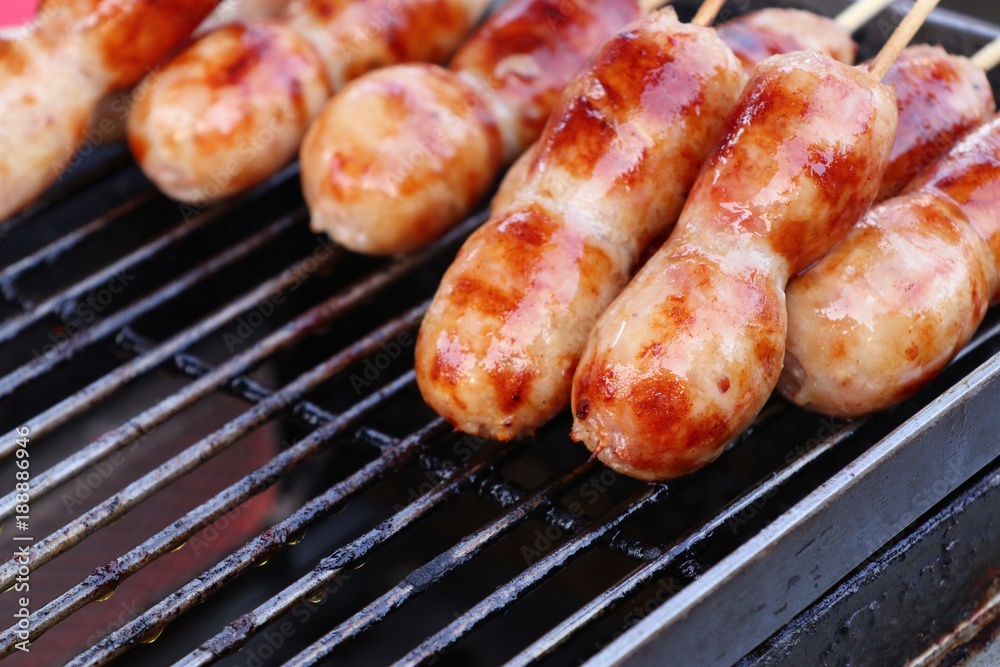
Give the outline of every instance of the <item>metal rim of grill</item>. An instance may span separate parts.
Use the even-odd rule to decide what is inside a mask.
[[[203,463],[265,426],[278,424],[294,437],[262,465],[31,613],[33,638],[99,603],[130,577],[183,545],[229,512],[335,450],[350,450],[358,463],[226,557],[75,657],[70,665],[105,664],[132,651],[199,606],[210,603],[263,562],[297,548],[305,533],[403,474],[420,474],[433,481],[429,489],[367,524],[271,594],[219,622],[207,639],[189,647],[183,664],[210,665],[252,643],[293,609],[337,588],[338,580],[454,504],[473,497],[489,502],[496,513],[299,646],[289,665],[316,664],[349,646],[430,590],[439,589],[531,523],[552,528],[552,542],[493,589],[397,655],[398,664],[427,664],[508,611],[523,611],[533,592],[587,556],[601,551],[621,560],[611,583],[507,650],[510,665],[588,658],[596,664],[638,664],[654,655],[683,655],[717,662],[737,660],[915,519],[997,457],[997,445],[969,423],[987,411],[1000,372],[1000,317],[992,312],[973,341],[934,385],[896,410],[848,423],[827,422],[774,399],[718,463],[688,477],[656,486],[619,478],[581,513],[571,501],[606,471],[565,438],[565,416],[543,429],[535,441],[500,445],[456,434],[421,403],[405,353],[351,393],[348,381],[390,341],[415,333],[441,271],[465,237],[486,218],[480,212],[425,250],[389,261],[357,258],[307,233],[294,165],[250,193],[207,209],[176,207],[139,178],[121,146],[98,153],[29,209],[0,225],[0,287],[3,297],[0,324],[0,419],[7,432],[0,441],[0,455],[9,465],[17,448],[15,427],[27,427],[34,449],[158,372],[183,380],[183,385],[114,426],[90,434],[77,450],[43,470],[32,470],[31,497],[42,499],[210,397],[226,395],[245,404],[243,411],[31,546],[32,569],[72,556],[74,549]],[[78,323],[79,305],[125,271],[157,278],[114,301],[93,322]],[[233,324],[274,294],[297,294],[226,354],[209,359]],[[791,567],[803,552],[825,566],[810,587],[775,593],[774,554]],[[993,28],[972,23],[959,32],[955,18],[940,12],[926,30],[963,40],[949,49],[969,52],[992,36]],[[939,486],[937,438],[946,438],[963,474]],[[669,589],[637,622],[622,621],[620,612],[666,581]],[[901,501],[885,485],[904,478],[930,491],[920,504]],[[70,259],[84,267],[77,278],[46,284],[47,268]],[[257,373],[264,366],[279,374],[287,355],[299,355],[293,376],[272,386]],[[10,589],[19,571],[15,559],[0,563],[0,589]],[[13,490],[0,498],[0,519],[10,524],[19,499]],[[0,635],[0,656],[12,655],[17,638],[13,625]],[[705,646],[705,635],[729,629],[733,637],[719,647]],[[44,333],[73,329],[39,354]],[[740,607],[733,597],[752,591],[762,607]],[[88,366],[97,349],[112,352],[118,360]],[[853,517],[862,501],[875,504],[869,517]],[[106,245],[113,250],[88,269],[86,263]],[[341,341],[322,353],[306,349],[333,339]],[[787,2],[832,14],[834,7]],[[598,641],[580,639],[599,626]],[[833,531],[853,518],[856,526]]]

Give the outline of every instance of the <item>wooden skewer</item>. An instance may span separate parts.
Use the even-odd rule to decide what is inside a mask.
[[[704,0],[697,12],[690,22],[693,25],[702,27],[711,25],[724,4],[726,0]]]
[[[666,6],[670,4],[672,0],[639,0],[639,6],[640,12],[644,15],[651,13],[656,10]]]
[[[877,13],[897,0],[857,0],[835,18],[836,21],[850,32],[854,32],[873,18]],[[712,22],[726,0],[718,2],[706,1],[692,21],[692,24],[701,25],[707,25]],[[640,11],[644,14],[648,14],[670,4],[673,0],[639,0]],[[704,17],[700,16],[702,12],[706,13]]]
[[[971,57],[972,62],[977,66],[987,72],[1000,64],[1000,37],[998,37],[984,47]]]
[[[858,0],[852,4],[838,15],[835,20],[849,32],[854,32],[862,26],[867,23],[877,14],[896,0]]]
[[[878,80],[882,79],[899,54],[908,44],[931,12],[940,0],[917,0],[874,59],[869,71],[872,77]]]

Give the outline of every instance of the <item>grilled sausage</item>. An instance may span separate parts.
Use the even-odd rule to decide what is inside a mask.
[[[278,14],[289,4],[289,0],[223,0],[212,14],[204,21],[194,35],[199,36],[222,25],[250,18],[263,17],[272,17]]]
[[[874,207],[835,249],[788,287],[789,330],[784,370],[778,388],[786,398],[804,407],[839,417],[853,417],[886,408],[906,399],[937,375],[972,336],[985,314],[989,302],[1000,300],[1000,117],[996,117],[965,138],[908,187],[904,194]]]
[[[504,440],[528,434],[567,405],[572,372],[592,323],[627,281],[642,250],[658,232],[675,220],[699,167],[721,132],[723,121],[746,82],[742,66],[712,30],[679,23],[672,9],[665,9],[628,28],[604,44],[574,79],[546,126],[523,189],[508,208],[498,212],[468,239],[445,275],[420,330],[416,350],[417,381],[425,401],[460,430]]]
[[[236,193],[260,182],[294,159],[306,130],[327,99],[347,81],[374,68],[407,61],[441,61],[450,56],[486,6],[486,0],[296,0],[276,20],[254,19],[221,27],[201,37],[157,73],[133,108],[127,130],[129,142],[143,171],[163,192],[180,201],[203,203]],[[365,118],[355,117],[350,131],[358,132]]]
[[[882,200],[900,194],[910,180],[944,153],[971,129],[983,123],[992,115],[995,105],[991,88],[984,72],[965,57],[950,55],[939,46],[916,45],[903,50],[882,81],[895,87],[900,120],[889,166],[886,170],[878,198]]]
[[[854,62],[857,46],[846,29],[837,21],[806,11],[781,8],[767,8],[729,21],[716,28],[717,35],[728,45],[743,65],[749,75],[760,60],[773,55],[811,49],[825,53],[843,62],[850,64]],[[521,188],[534,155],[535,146],[525,151],[509,169],[491,203],[491,209],[498,210],[505,208]]]
[[[109,91],[135,83],[146,71],[176,47],[209,13],[219,0],[178,0],[169,4],[150,0],[68,0],[64,3],[49,2],[43,10],[43,20],[14,37],[0,38],[0,196],[0,218],[4,218],[31,201],[61,174],[82,140],[99,99]]]
[[[760,64],[730,119],[724,137],[707,162],[687,202],[674,233],[599,319],[585,347],[573,381],[573,438],[584,443],[601,460],[619,472],[647,480],[667,479],[688,473],[716,458],[727,443],[748,426],[776,386],[782,364],[786,327],[784,289],[790,277],[823,255],[860,217],[873,200],[890,153],[897,117],[892,91],[862,71],[814,52],[771,57]]]
[[[750,74],[759,62],[770,56],[804,50],[812,50],[825,53],[842,62],[850,64],[854,62],[857,47],[848,30],[835,20],[807,11],[784,8],[768,8],[745,15],[724,23],[717,28],[718,35],[727,44]]]
[[[487,21],[454,58],[449,68],[394,68],[381,73],[371,81],[356,81],[328,104],[304,141],[301,154],[303,188],[311,211],[313,230],[327,232],[333,239],[355,251],[378,254],[402,253],[429,242],[457,223],[490,188],[502,164],[508,163],[536,139],[560,94],[586,57],[616,30],[640,16],[636,0],[512,0]],[[354,130],[359,108],[397,110],[389,116],[381,113],[360,132]],[[499,132],[499,153],[492,147]]]

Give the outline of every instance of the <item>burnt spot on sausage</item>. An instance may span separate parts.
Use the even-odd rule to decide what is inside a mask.
[[[580,420],[585,420],[588,418],[590,411],[590,401],[587,399],[582,399],[576,409],[575,413],[575,417]],[[596,449],[594,454],[596,457]]]
[[[543,138],[540,153],[546,154],[546,159],[556,162],[573,176],[585,180],[591,175],[597,163],[604,155],[617,137],[616,130],[602,112],[596,109],[592,101],[586,98],[575,98],[560,114],[558,122],[550,126]]]
[[[465,274],[456,280],[452,287],[450,296],[456,306],[464,309],[473,308],[483,313],[502,318],[515,309],[518,305],[512,294],[502,286],[484,279],[469,274]]]
[[[16,76],[22,73],[28,64],[28,59],[26,53],[15,40],[0,38],[0,65],[6,73],[12,76]]]
[[[207,72],[206,83],[213,88],[237,85],[247,76],[274,47],[274,39],[269,31],[255,29],[243,24],[230,24],[219,29],[215,39],[225,39],[236,47],[228,49],[219,60],[210,63]],[[179,62],[187,62],[185,58]]]
[[[731,382],[729,377],[723,377],[717,382],[717,386],[720,392],[724,394],[730,390]]]
[[[676,431],[677,425],[690,422],[693,403],[684,380],[668,372],[640,378],[629,387],[628,403],[644,434],[670,433]]]
[[[498,406],[501,412],[509,414],[518,409],[527,397],[530,390],[534,374],[525,369],[512,369],[506,366],[490,369],[489,373],[498,401]]]

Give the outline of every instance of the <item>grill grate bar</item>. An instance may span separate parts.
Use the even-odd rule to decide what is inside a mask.
[[[52,263],[62,254],[71,250],[87,239],[154,199],[157,194],[155,190],[147,190],[124,202],[107,213],[76,229],[63,235],[44,247],[10,265],[0,272],[0,290],[9,301],[17,303],[26,309],[34,305],[17,298],[13,284],[23,273]]]
[[[88,410],[116,392],[130,382],[152,370],[174,355],[215,331],[223,324],[267,296],[297,280],[302,263],[298,262],[290,268],[251,291],[199,323],[185,330],[159,346],[121,366],[70,397],[62,401],[27,423],[28,428],[39,437]],[[128,443],[132,437],[107,437],[122,430],[116,429],[65,458],[33,479],[32,492],[35,498],[41,497],[99,460]],[[174,414],[209,393],[227,379],[231,382],[238,373],[246,372],[256,360],[321,325],[320,319],[309,329],[296,328],[271,345],[256,346],[245,362],[237,365],[238,370],[227,378],[225,373],[219,373],[219,382],[203,381],[197,391],[179,392],[186,393],[188,400],[179,403],[175,401],[161,402],[149,411],[157,414],[158,419],[144,419],[146,413],[125,425],[125,433],[134,433],[135,422],[150,423],[161,423],[166,419],[162,415]],[[0,500],[0,521],[10,516],[16,503],[16,493],[12,491]],[[326,314],[331,317],[341,312],[343,308],[327,309]],[[342,306],[343,300],[334,298],[335,303]],[[140,432],[148,432],[148,426]]]
[[[215,388],[248,404],[257,404],[274,393],[245,373],[236,375]],[[286,412],[286,416],[308,428],[314,428],[332,419],[331,413],[309,401],[303,400]],[[171,365],[177,372],[195,379],[199,379],[216,371],[215,367],[192,354],[181,353],[175,356]],[[157,343],[126,328],[118,335],[117,342],[122,348],[135,354],[140,355],[156,349]],[[321,322],[316,326],[327,326]]]
[[[352,498],[388,474],[407,465],[418,450],[450,430],[444,420],[436,419],[431,423],[385,451],[381,456],[307,503],[286,519],[262,533],[219,563],[77,657],[70,665],[91,665],[102,664],[122,653],[144,635],[162,626],[205,599],[257,563],[268,558],[319,519],[332,513]],[[433,501],[420,505],[412,505],[407,508],[408,522],[379,535],[368,543],[369,550],[420,518],[433,508],[455,495],[464,483],[460,479],[447,486]],[[231,653],[246,642],[255,630],[259,621],[253,612],[226,627],[218,636],[245,641],[232,645]],[[184,664],[203,664],[186,658]],[[302,598],[317,590],[315,585]],[[299,600],[290,600],[289,607]]]
[[[197,323],[185,329],[161,344],[144,350],[143,354],[114,370],[30,420],[26,425],[39,437],[43,436],[106,399],[129,383],[151,371],[175,355],[218,330],[222,325],[255,305],[270,294],[284,289],[300,279],[306,260],[300,260],[277,275],[262,283]]]
[[[613,586],[589,602],[508,662],[507,667],[522,667],[538,661],[554,651],[582,629],[618,607],[664,573],[667,569],[692,556],[728,524],[757,503],[770,497],[796,478],[803,470],[817,461],[868,422],[870,418],[866,417],[855,421],[827,437],[779,471],[767,478],[715,515],[706,523],[682,539],[664,549],[661,555],[639,566]],[[690,581],[691,577],[681,572],[684,579]]]
[[[36,358],[0,379],[0,398],[4,398],[29,382],[69,359],[81,350],[122,328],[131,322],[231,264],[262,248],[288,230],[301,220],[303,212],[299,210],[272,223],[256,234],[214,256],[185,273],[181,276],[90,328],[57,345],[50,353]],[[6,443],[0,451],[0,457],[9,455],[12,445]]]
[[[667,494],[667,485],[654,485],[641,493],[637,499],[623,503],[590,524],[586,529],[532,565],[488,596],[449,625],[422,643],[396,664],[403,665],[423,664],[457,641],[484,621],[507,608],[524,594],[536,587],[573,559],[581,555],[598,541],[639,511],[657,502]],[[322,647],[313,644],[289,661],[288,665],[310,665],[322,658]]]
[[[108,282],[120,273],[125,272],[153,258],[169,246],[186,238],[195,232],[208,226],[238,208],[240,204],[253,198],[255,193],[263,191],[250,191],[246,197],[238,198],[213,207],[170,230],[100,270],[77,282],[63,292],[55,294],[29,311],[0,323],[0,344],[8,342],[25,330],[50,315],[65,312],[75,306],[80,297]],[[298,170],[285,170],[269,182],[275,184],[288,178]],[[5,287],[9,297],[14,298],[13,287],[9,285]],[[289,215],[303,214],[302,209]]]
[[[414,596],[422,592],[499,540],[549,502],[559,490],[593,470],[597,465],[592,461],[586,461],[574,469],[564,474],[524,499],[503,515],[408,575],[397,585],[315,642],[304,652],[299,654],[296,659],[310,664],[327,656],[339,645],[362,633],[397,609]]]
[[[481,473],[511,453],[513,447],[499,447],[483,460],[469,464],[452,474],[429,492],[371,530],[322,560],[313,570],[252,611],[237,619],[182,660],[187,666],[206,665],[226,655],[232,654],[247,644],[256,633],[298,604],[320,593],[326,594],[345,568],[366,558],[369,553],[457,495],[461,491],[475,483]],[[402,444],[387,449],[394,457],[407,456],[397,467],[408,462],[418,450],[413,445],[404,451]],[[449,429],[442,419],[435,420],[442,433]]]
[[[39,567],[74,546],[82,540],[126,513],[133,507],[265,423],[280,411],[291,406],[307,393],[346,368],[378,349],[377,345],[385,335],[395,335],[417,324],[425,309],[421,306],[397,318],[303,374],[294,381],[129,485],[51,535],[36,543],[29,551],[32,566]],[[0,590],[13,582],[17,570],[17,560],[10,560],[0,565]]]
[[[233,484],[126,554],[98,569],[79,584],[32,614],[29,620],[33,640],[87,604],[113,591],[122,581],[158,558],[181,546],[196,533],[234,508],[277,482],[281,476],[321,451],[326,443],[413,386],[414,373],[409,371],[340,414],[337,420],[316,430],[260,467]],[[0,634],[0,659],[15,651],[14,645],[17,641],[14,625]]]
[[[482,222],[482,216],[475,216],[467,221],[427,249],[394,263],[355,283],[345,290],[307,311],[253,346],[214,369],[186,355],[178,364],[181,370],[198,378],[195,382],[119,427],[103,435],[33,480],[33,495],[40,497],[85,468],[152,430],[168,419],[223,385],[250,384],[241,375],[267,357],[312,333],[364,300],[371,297],[421,266],[430,258],[456,244]],[[169,356],[193,343],[214,329],[207,323],[215,319],[228,319],[222,313],[230,312],[232,316],[244,308],[231,304],[206,320],[183,331],[159,346],[145,342],[136,334],[123,332],[123,336],[140,356],[34,418],[26,424],[37,439],[84,411],[126,383],[157,366]],[[304,402],[294,410],[315,427],[327,421],[332,415],[314,405]],[[0,520],[11,515],[16,493],[12,493],[0,500]],[[265,393],[254,390],[255,395],[244,395],[251,403],[263,400]],[[11,448],[0,446],[0,456],[10,455]],[[16,439],[12,431],[2,442],[13,443]],[[234,303],[241,303],[254,298],[247,296]],[[283,274],[274,281],[284,281],[287,276]],[[263,290],[258,289],[250,294],[258,294]]]

